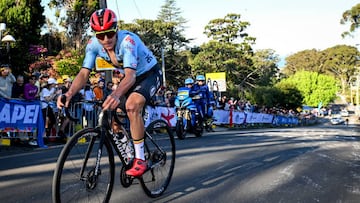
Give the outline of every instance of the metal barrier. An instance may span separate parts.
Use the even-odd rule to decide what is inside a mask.
[[[72,135],[79,130],[88,127],[95,127],[97,124],[98,120],[97,120],[99,112],[101,111],[101,106],[99,102],[93,101],[81,101],[73,103],[72,103],[70,107],[70,112],[75,119],[78,121],[74,122],[70,122],[69,125],[68,129],[65,133],[70,136]]]
[[[47,137],[49,141],[54,141],[60,137],[65,138],[62,136],[70,137],[79,130],[88,127],[95,127],[97,124],[98,120],[97,120],[99,112],[101,111],[101,104],[96,101],[80,101],[70,104],[70,111],[73,117],[78,120],[75,122],[69,120],[65,121],[65,117],[61,117],[61,112],[57,109],[55,101],[51,101],[49,102],[45,101],[41,101],[41,108],[44,120],[44,127],[48,128],[43,135],[43,137]],[[13,139],[18,139],[21,141],[30,141],[32,137],[33,139],[37,139],[36,133],[38,129],[35,128],[30,131],[16,131],[4,133],[0,133],[0,138]],[[53,112],[55,117],[53,121],[52,125],[47,127],[47,123],[49,122],[50,118],[50,108]],[[10,145],[10,140],[4,144],[1,141],[0,145]],[[49,108],[43,109],[43,104],[47,104]],[[63,135],[58,133],[63,130]]]

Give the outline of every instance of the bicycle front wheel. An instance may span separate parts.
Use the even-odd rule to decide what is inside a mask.
[[[147,172],[143,174],[140,180],[142,187],[144,191],[148,196],[153,198],[158,197],[165,191],[169,184],[173,173],[175,162],[175,142],[172,131],[165,121],[160,119],[154,121],[146,128],[145,143],[144,145],[145,149],[145,156],[149,163],[150,168]]]
[[[54,202],[108,202],[110,198],[114,183],[114,171],[115,167],[114,162],[114,155],[109,141],[105,139],[102,149],[102,154],[98,170],[95,169],[96,165],[96,159],[98,155],[100,132],[94,129],[83,129],[73,135],[69,142],[64,147],[58,159],[53,178],[52,193]]]

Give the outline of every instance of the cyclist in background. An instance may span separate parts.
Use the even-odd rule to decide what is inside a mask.
[[[131,135],[134,141],[135,157],[132,168],[126,171],[127,175],[138,177],[142,175],[147,169],[147,165],[144,153],[144,123],[142,115],[143,108],[150,100],[162,85],[162,71],[153,53],[148,49],[137,35],[131,32],[124,30],[118,30],[117,25],[117,18],[114,12],[109,9],[101,9],[94,12],[91,16],[90,21],[90,25],[95,34],[89,41],[86,48],[84,61],[81,69],[75,78],[69,90],[65,93],[66,101],[64,105],[58,98],[58,107],[67,106],[72,96],[82,88],[84,87],[89,78],[90,73],[95,66],[97,57],[111,64],[121,72],[124,76],[117,87],[105,100],[102,106],[104,110],[115,110],[119,105],[121,100],[121,105],[126,112],[130,122],[130,127]]]

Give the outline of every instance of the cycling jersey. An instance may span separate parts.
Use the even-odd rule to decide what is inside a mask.
[[[130,68],[136,70],[136,76],[140,76],[148,71],[157,64],[157,60],[151,51],[147,48],[139,37],[135,34],[131,32],[124,30],[117,31],[117,36],[115,48],[115,52],[116,58],[119,64],[122,64],[122,67],[116,67],[120,72],[124,73],[124,68]],[[96,57],[100,57],[112,64],[111,60],[107,52],[103,47],[95,36],[89,40],[86,48],[85,59],[84,59],[82,67],[92,70],[94,68],[95,64]]]

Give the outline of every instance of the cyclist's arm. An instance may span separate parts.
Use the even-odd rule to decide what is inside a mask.
[[[113,91],[111,95],[112,95],[117,98],[119,98],[127,93],[130,88],[135,84],[136,80],[136,70],[129,68],[125,68],[125,76],[120,82],[117,88]]]
[[[114,109],[118,106],[120,102],[119,98],[125,95],[129,90],[135,83],[136,79],[136,70],[128,68],[125,68],[125,76],[120,82],[118,86],[105,100],[102,106],[104,111],[105,110],[110,109]]]
[[[64,105],[61,101],[61,100],[60,96],[57,102],[58,108],[60,108],[65,105],[66,106],[68,106],[71,99],[71,98],[85,86],[89,78],[90,70],[86,68],[81,68],[81,69],[77,75],[74,79],[68,91],[64,94],[66,97],[66,102]]]

